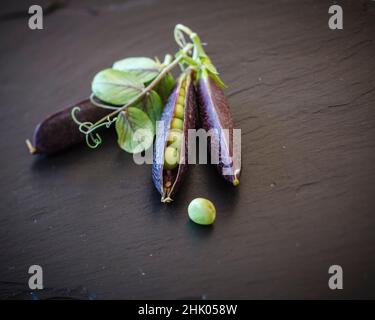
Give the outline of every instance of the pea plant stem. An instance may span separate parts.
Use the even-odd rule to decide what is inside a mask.
[[[179,56],[173,60],[170,64],[166,65],[154,80],[135,97],[126,104],[112,112],[108,115],[102,118],[96,122],[90,127],[85,134],[88,135],[95,131],[98,126],[107,121],[111,118],[123,111],[131,105],[133,104],[150,92],[160,81],[163,77],[175,67],[176,67],[183,58],[183,56]],[[190,52],[193,47],[193,44],[189,43],[182,49],[185,54]]]
[[[199,56],[203,57],[207,56],[204,50],[200,39],[197,34],[197,33],[193,32],[190,28],[186,26],[181,24],[177,24],[175,27],[175,38],[177,42],[181,45],[181,44],[186,42],[185,40],[182,42],[178,41],[179,35],[182,32],[188,35],[193,43],[194,45],[193,59],[197,62],[199,62]]]

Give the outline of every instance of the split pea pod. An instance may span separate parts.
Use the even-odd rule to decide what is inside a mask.
[[[224,93],[222,89],[209,74],[205,69],[199,76],[197,80],[197,90],[200,118],[203,128],[208,132],[213,129],[216,134],[216,138],[211,138],[210,143],[211,161],[213,151],[218,157],[218,162],[216,165],[219,172],[224,178],[226,180],[236,186],[239,184],[239,178],[241,170],[240,162],[235,158],[241,156],[238,154],[234,154],[235,141],[233,141],[233,130],[234,126],[229,106]]]
[[[82,122],[95,122],[110,113],[111,110],[97,107],[91,103],[90,99],[86,99],[72,106],[50,115],[37,125],[35,129],[32,141],[26,140],[28,148],[31,154],[51,154],[59,152],[81,142],[85,139],[85,135],[79,131],[79,128],[72,118],[71,112],[74,107],[80,107],[79,117]]]
[[[194,87],[192,81],[192,76],[190,71],[182,74],[178,80],[176,86],[172,92],[165,107],[161,117],[161,121],[165,134],[157,134],[154,149],[154,155],[152,171],[152,176],[154,184],[161,195],[161,202],[166,203],[171,202],[173,197],[179,188],[187,170],[188,148],[187,134],[189,129],[195,129],[196,98]]]

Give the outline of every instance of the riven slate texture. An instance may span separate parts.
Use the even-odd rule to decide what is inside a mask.
[[[199,0],[73,1],[45,16],[43,30],[29,30],[27,8],[35,1],[2,1],[1,11],[21,11],[26,13],[23,18],[1,20],[0,37],[1,86],[0,149],[0,298],[32,298],[28,289],[29,267],[35,264],[42,266],[45,289],[34,294],[42,299],[61,296],[63,291],[72,297],[85,292],[98,299],[183,299],[319,298],[330,299],[353,298],[375,298],[375,188],[375,58],[375,1],[338,0],[344,11],[344,30],[331,30],[328,25],[330,0],[232,0],[205,1]],[[92,79],[97,72],[126,57],[142,56],[163,58],[166,53],[174,54],[178,48],[173,39],[173,29],[176,23],[184,23],[198,33],[207,51],[228,88],[224,89],[236,128],[242,131],[242,171],[240,185],[235,188],[218,175],[215,166],[198,164],[190,167],[182,186],[170,205],[163,204],[151,180],[151,165],[136,165],[133,156],[119,149],[113,128],[103,135],[103,144],[96,150],[89,149],[84,143],[52,157],[30,156],[24,142],[45,116],[88,96]],[[217,213],[215,224],[207,228],[189,222],[187,210],[190,201],[197,197],[209,198],[215,205]],[[329,267],[336,264],[342,266],[344,274],[344,290],[332,290],[328,287]]]

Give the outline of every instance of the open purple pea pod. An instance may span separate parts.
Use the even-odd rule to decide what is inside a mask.
[[[171,202],[173,197],[179,188],[187,171],[188,165],[188,129],[195,129],[196,98],[191,72],[187,71],[180,76],[174,89],[171,94],[163,111],[159,125],[161,124],[161,128],[164,134],[157,130],[156,139],[154,146],[154,154],[152,170],[152,178],[155,186],[161,195],[161,202],[166,203]],[[172,128],[178,112],[178,104],[182,104],[178,101],[183,101],[183,125],[182,129],[183,137],[179,154],[179,161],[174,168],[170,168],[165,163],[166,151],[171,140],[169,140],[169,133]]]
[[[215,163],[220,174],[228,181],[236,187],[239,183],[239,178],[241,170],[240,140],[240,136],[235,135],[233,122],[229,106],[222,89],[225,85],[220,79],[218,71],[205,51],[198,35],[189,28],[181,24],[177,24],[174,31],[176,43],[182,48],[186,42],[185,35],[188,35],[194,46],[192,57],[184,57],[184,62],[191,66],[195,70],[197,75],[195,83],[198,99],[200,118],[202,126],[210,138],[209,152],[211,153],[211,163]]]
[[[74,121],[71,114],[73,108],[78,107],[80,108],[79,117],[82,122],[95,122],[101,118],[109,114],[112,110],[97,107],[91,103],[90,99],[88,98],[74,105],[50,115],[37,125],[34,131],[32,142],[26,140],[27,145],[31,154],[45,154],[47,155],[59,152],[85,140],[85,135],[81,133],[78,126]]]
[[[210,139],[210,144],[209,149],[211,153],[211,162],[213,158],[213,153],[216,155],[218,160],[216,165],[219,172],[225,179],[235,186],[239,185],[239,178],[241,170],[241,165],[237,158],[241,155],[234,153],[235,142],[233,139],[233,130],[234,126],[229,106],[222,89],[207,71],[202,71],[198,77],[197,82],[197,90],[200,118],[202,126],[207,132],[213,129],[216,135]]]

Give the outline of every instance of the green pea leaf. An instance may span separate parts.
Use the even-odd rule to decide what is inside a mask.
[[[132,153],[138,153],[149,148],[152,144],[154,135],[154,127],[151,121],[145,112],[135,107],[129,107],[124,111],[120,112],[117,118],[115,126],[118,138],[118,143],[120,147],[127,152]]]
[[[158,93],[152,90],[146,97],[145,102],[145,110],[147,114],[152,122],[155,130],[156,130],[156,121],[160,120],[163,109],[163,104],[161,99]]]
[[[217,74],[219,74],[216,68],[213,64],[211,60],[208,56],[204,56],[206,57],[201,57],[201,61],[202,65],[208,69],[211,73],[219,75]]]
[[[113,66],[114,69],[127,72],[132,74],[136,76],[141,83],[146,83],[154,79],[159,73],[161,69],[161,65],[152,59],[144,57],[131,57],[115,62]]]
[[[134,75],[129,73],[112,69],[105,69],[96,74],[93,80],[92,85],[92,90],[96,97],[105,102],[115,105],[123,105],[127,103],[139,94],[140,94],[144,87],[143,83],[138,80]]]
[[[219,76],[219,73],[216,68],[211,61],[211,59],[207,56],[203,57],[201,57],[202,66],[207,70],[209,74],[219,87],[224,88],[226,87],[225,83],[223,82]]]
[[[156,87],[156,90],[160,96],[162,100],[163,104],[165,104],[175,85],[175,81],[171,73],[167,73],[160,81]]]
[[[225,88],[227,87],[223,81],[221,79],[217,73],[213,73],[209,70],[208,69],[208,73],[210,76],[216,83],[220,88]]]

